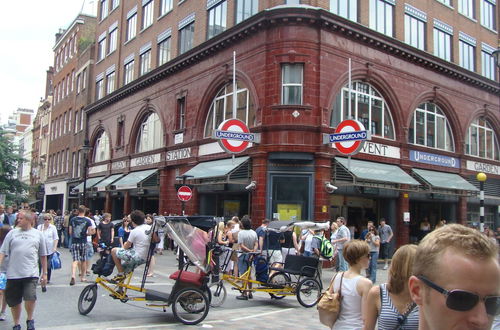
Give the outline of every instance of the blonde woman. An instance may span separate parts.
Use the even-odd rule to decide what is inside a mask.
[[[419,309],[413,302],[410,296],[408,285],[408,281],[413,272],[413,264],[416,256],[417,246],[408,244],[400,247],[393,256],[389,271],[389,282],[371,288],[363,306],[364,330],[374,330],[378,325],[378,329],[394,329],[417,330],[419,322]]]

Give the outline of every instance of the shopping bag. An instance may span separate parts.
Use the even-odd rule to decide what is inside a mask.
[[[59,269],[63,266],[62,265],[60,257],[60,254],[57,250],[53,255],[51,261],[50,268],[56,270],[54,269]]]

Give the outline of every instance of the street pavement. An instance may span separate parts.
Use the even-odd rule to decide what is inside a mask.
[[[145,307],[144,303],[139,302],[123,303],[110,297],[102,288],[98,288],[98,299],[95,307],[86,317],[78,314],[77,303],[80,292],[88,283],[82,283],[77,279],[76,286],[69,286],[71,270],[71,256],[68,249],[60,248],[63,269],[53,271],[51,282],[47,287],[47,293],[42,293],[39,286],[37,290],[38,299],[35,314],[36,329],[67,330],[78,329],[86,330],[95,329],[117,330],[128,329],[179,329],[183,328],[242,329],[288,329],[292,328],[305,329],[326,329],[319,322],[316,308],[305,308],[300,305],[295,297],[291,296],[281,300],[270,299],[269,295],[261,293],[254,294],[254,300],[242,301],[236,299],[238,292],[233,290],[226,284],[228,295],[226,301],[221,307],[211,308],[205,320],[196,326],[186,326],[176,322],[170,309],[164,312],[160,309]],[[165,250],[163,255],[156,255],[155,275],[147,280],[146,287],[165,292],[169,292],[174,282],[167,277],[176,270],[177,264],[174,252]],[[328,285],[334,273],[332,269],[323,269],[322,276],[324,288]],[[12,329],[12,319],[9,313],[6,321],[0,321],[0,329]],[[387,280],[387,271],[382,270],[382,264],[379,268],[377,275],[379,284]],[[133,281],[139,284],[141,280],[144,266],[136,268]],[[21,324],[24,330],[26,317],[23,310]],[[89,281],[95,280],[95,275],[87,277]],[[95,254],[93,261],[98,258]]]

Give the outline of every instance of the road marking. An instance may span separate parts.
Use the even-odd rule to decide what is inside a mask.
[[[247,316],[238,318],[231,319],[228,321],[239,321],[241,320],[255,318],[270,315],[287,311],[293,310],[296,308],[288,308],[286,309],[280,310],[268,312],[252,315]]]

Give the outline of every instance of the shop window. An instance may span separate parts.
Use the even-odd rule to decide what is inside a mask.
[[[363,124],[367,130],[370,130],[373,136],[394,140],[395,136],[394,125],[390,110],[380,93],[370,85],[359,81],[353,81],[351,93],[351,118],[355,118]],[[342,88],[342,92],[338,94],[331,114],[330,127],[336,127],[342,121],[349,118],[349,91],[348,84]]]
[[[486,118],[480,117],[473,121],[469,127],[465,138],[466,142],[466,154],[487,159],[500,160],[500,152],[498,139],[491,125]]]
[[[221,88],[212,102],[206,120],[204,132],[204,137],[211,137],[214,131],[219,125],[221,123],[227,119],[233,118],[233,87],[232,83],[230,83]],[[254,126],[255,118],[255,112],[253,100],[251,98],[248,90],[241,82],[237,82],[237,94],[236,118],[246,123],[246,125],[250,127]]]
[[[440,108],[435,103],[422,103],[414,112],[409,131],[409,143],[447,151],[454,151],[454,142],[452,132],[448,120]]]
[[[140,126],[137,139],[136,148],[136,152],[138,153],[147,151],[157,149],[163,146],[163,130],[161,121],[159,117],[156,113],[152,112],[146,117]]]
[[[100,135],[97,139],[94,148],[94,161],[95,163],[107,160],[110,158],[110,147],[109,138],[106,132],[102,131]]]

